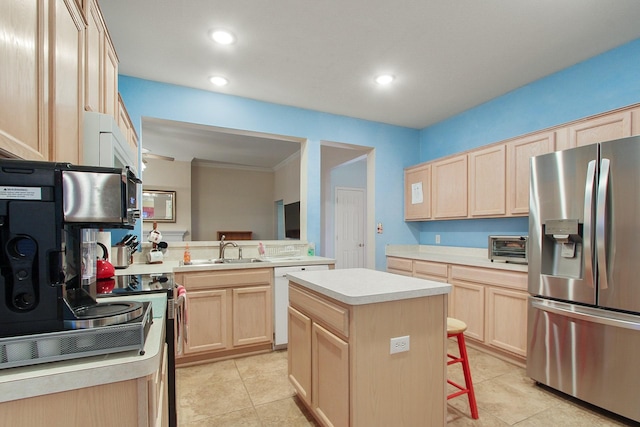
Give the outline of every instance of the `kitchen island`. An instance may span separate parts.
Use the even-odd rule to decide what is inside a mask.
[[[394,425],[411,426],[415,425],[444,426],[446,419],[446,336],[447,296],[452,287],[448,284],[396,275],[368,269],[344,269],[340,270],[311,271],[289,274],[289,339],[288,362],[289,378],[299,397],[321,425],[348,426]]]

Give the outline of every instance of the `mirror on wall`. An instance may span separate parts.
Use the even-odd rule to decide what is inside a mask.
[[[143,190],[142,203],[142,219],[145,221],[168,222],[176,222],[176,191],[148,190]]]

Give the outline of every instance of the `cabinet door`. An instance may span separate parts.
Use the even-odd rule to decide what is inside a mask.
[[[103,106],[102,94],[101,90],[104,67],[104,51],[105,29],[100,12],[97,5],[96,0],[88,0],[85,4],[85,14],[87,21],[87,26],[85,38],[86,42],[85,50],[86,54],[85,61],[85,107],[85,111],[102,112]]]
[[[486,328],[487,344],[503,349],[522,356],[526,356],[527,338],[527,300],[528,294],[524,292],[503,289],[499,288],[489,287],[487,290],[487,295],[488,303],[487,307]]]
[[[467,217],[467,199],[468,189],[467,154],[450,158],[432,164],[432,187],[433,217],[438,219]]]
[[[311,319],[297,310],[289,306],[288,309],[288,374],[290,382],[296,390],[298,395],[307,405],[311,405]]]
[[[325,426],[347,427],[349,423],[349,373],[348,344],[337,336],[313,322],[312,327],[312,410]]]
[[[502,144],[485,149],[474,151],[469,154],[469,210],[470,216],[493,216],[504,215],[506,211],[506,146]]]
[[[103,88],[102,88],[104,104],[103,109],[103,113],[111,115],[116,121],[118,117],[118,59],[114,48],[110,38],[106,32],[105,34],[104,45],[104,55],[103,62],[104,66],[103,75]]]
[[[46,74],[40,71],[46,68],[46,48],[47,38],[45,32],[46,19],[40,19],[40,9],[42,2],[37,0],[5,1],[0,2],[0,26],[4,35],[0,40],[0,78],[2,82],[0,86],[0,153],[31,160],[49,160],[47,130],[46,112],[43,100],[45,95]]]
[[[405,221],[427,219],[431,218],[431,165],[422,165],[405,170],[405,188],[404,192],[405,198]]]
[[[484,286],[465,282],[454,281],[451,282],[452,286],[451,299],[451,317],[461,320],[467,324],[466,336],[480,341],[484,341],[484,321],[485,315]]]
[[[529,211],[530,160],[534,156],[553,152],[555,144],[555,131],[542,134],[538,134],[510,142],[507,147],[507,163],[508,177],[507,181],[508,211],[509,215],[527,215]]]
[[[244,345],[271,342],[273,333],[271,286],[254,286],[250,287],[237,288],[232,290],[233,346],[240,346]]]
[[[610,114],[583,122],[569,127],[569,141],[571,147],[577,147],[626,137],[631,135],[631,111],[629,110]]]
[[[52,152],[52,160],[77,164],[81,163],[82,155],[81,143],[82,139],[82,122],[84,83],[84,21],[75,0],[56,0],[54,9],[49,12],[54,22],[49,47],[49,51],[51,55],[51,74],[53,78],[49,91],[53,108],[50,128]]]
[[[185,353],[189,354],[197,352],[223,349],[229,347],[227,329],[228,325],[227,316],[227,290],[210,290],[208,291],[189,291],[187,295],[188,317],[188,332],[187,332]]]

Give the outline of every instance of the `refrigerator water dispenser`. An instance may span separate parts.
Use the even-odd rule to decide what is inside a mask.
[[[583,228],[577,219],[563,219],[561,220],[548,220],[543,226],[542,257],[541,273],[547,275],[574,278],[578,279],[582,278],[583,273],[582,246],[583,241],[582,236]]]

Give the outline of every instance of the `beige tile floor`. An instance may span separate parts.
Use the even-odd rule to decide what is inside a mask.
[[[294,391],[287,379],[287,351],[278,351],[271,353],[177,369],[178,427],[226,426],[231,427],[257,427],[318,426],[295,396]],[[560,426],[564,427],[615,426],[633,425],[628,421],[561,395],[548,389],[536,386],[523,369],[482,352],[468,348],[480,417],[479,421],[471,419],[467,397],[463,396],[450,400],[448,404],[448,426],[501,426],[536,427]],[[464,382],[459,364],[449,367],[449,377],[455,381]]]

